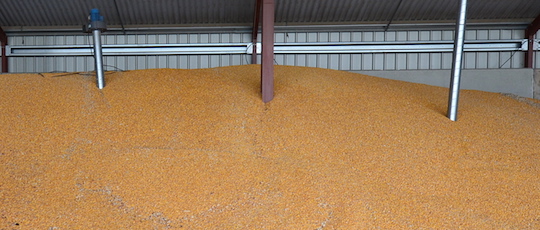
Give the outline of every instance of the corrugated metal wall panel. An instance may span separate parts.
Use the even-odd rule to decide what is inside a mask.
[[[157,56],[104,56],[105,70],[126,70],[160,68],[182,68],[186,69],[205,68],[224,66],[249,64],[251,58],[247,55],[230,54],[232,55],[179,55]],[[184,43],[224,43],[228,42],[235,43],[246,43],[251,41],[251,34],[214,34],[203,33],[199,34],[159,34],[137,35],[102,35],[102,44],[161,44]],[[93,57],[10,57],[10,72],[79,72],[92,71],[94,68]],[[91,36],[81,35],[56,35],[52,36],[10,36],[10,45],[82,45],[93,44]]]
[[[318,67],[345,70],[410,70],[451,69],[452,53],[417,53],[401,54],[353,54],[331,55],[307,55],[303,54],[291,55],[276,55],[276,63],[286,65],[313,66]],[[453,31],[405,31],[371,32],[322,32],[276,33],[276,42],[368,42],[391,41],[424,41],[453,40],[454,36]],[[464,68],[471,69],[500,68],[523,68],[524,58],[522,52],[466,52],[465,57],[465,63]],[[522,30],[502,29],[504,30],[467,30],[466,40],[522,39],[525,34]],[[298,62],[299,57],[306,61]]]
[[[403,53],[373,54],[275,54],[275,63],[279,65],[289,65],[328,68],[342,70],[424,70],[451,69],[452,53]],[[359,42],[382,41],[436,41],[453,39],[453,31],[449,30],[417,31],[404,31],[374,32],[370,31],[344,32],[280,32],[275,34],[275,41],[279,43],[284,42],[300,43],[305,42]],[[154,68],[207,68],[223,66],[250,64],[250,55],[236,55],[179,55],[157,56],[120,56],[114,57],[106,56],[104,60],[107,70],[121,69],[126,70]],[[103,44],[146,44],[195,43],[246,43],[251,42],[251,35],[247,33],[199,33],[195,34],[159,34],[137,35],[103,35]],[[81,72],[94,70],[93,57],[10,57],[10,72],[31,72],[76,71]],[[464,67],[468,69],[522,68],[524,64],[524,54],[520,52],[466,52]],[[92,44],[91,37],[84,35],[53,35],[49,36],[10,36],[10,45],[71,45]],[[495,30],[468,30],[466,34],[466,40],[477,40],[520,39],[524,37],[524,30],[515,30],[505,29]],[[540,67],[540,61],[536,58],[536,67]]]

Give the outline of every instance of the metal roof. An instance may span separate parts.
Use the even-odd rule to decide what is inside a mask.
[[[91,8],[100,8],[108,26],[118,26],[122,24],[133,27],[145,25],[248,25],[252,24],[255,0],[99,0],[2,0],[0,8],[0,27],[71,27],[84,25]],[[447,22],[456,19],[459,0],[442,0],[276,0],[276,24],[347,24],[370,23],[386,23],[392,20],[393,23],[408,22],[418,23],[429,22]],[[530,22],[540,14],[540,0],[469,0],[468,20],[477,21],[500,22]]]

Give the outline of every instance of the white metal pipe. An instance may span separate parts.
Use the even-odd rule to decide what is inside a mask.
[[[463,52],[465,32],[466,16],[467,4],[467,0],[461,0],[461,3],[458,18],[456,25],[454,44],[453,60],[452,75],[450,86],[450,92],[448,104],[448,110],[447,115],[450,120],[455,121],[457,120],[457,115],[459,95],[461,74],[463,59]]]
[[[101,39],[101,31],[97,29],[92,31],[94,39],[94,48],[95,66],[97,82],[97,85],[99,89],[103,89],[105,85],[104,75],[103,64],[102,50]]]

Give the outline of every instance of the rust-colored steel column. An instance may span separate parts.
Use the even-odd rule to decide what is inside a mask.
[[[274,96],[274,31],[274,13],[275,9],[274,0],[263,0],[262,13],[262,49],[261,72],[261,84],[262,98],[264,103],[270,102]]]
[[[525,32],[526,39],[528,39],[528,49],[525,58],[525,68],[533,68],[534,58],[534,41],[535,35],[538,31],[540,28],[540,15],[538,15],[535,19],[528,27]]]
[[[526,53],[525,60],[525,68],[533,68],[534,58],[534,34],[532,35],[527,36],[528,44],[528,49]]]
[[[3,73],[7,73],[8,71],[8,60],[6,54],[6,47],[8,43],[8,38],[4,30],[0,27],[0,34],[1,52],[1,61],[2,71]]]
[[[257,41],[259,28],[261,11],[262,5],[262,0],[255,0],[254,19],[253,23],[252,36],[252,49],[253,47],[252,59],[251,63],[253,64],[257,64],[257,45],[256,47]]]

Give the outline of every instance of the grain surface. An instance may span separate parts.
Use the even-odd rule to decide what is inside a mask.
[[[445,118],[448,89],[331,70],[299,67],[276,66],[275,99],[264,105],[260,98],[259,65],[249,65],[209,69],[191,70],[160,69],[106,73],[107,86],[101,91],[96,88],[94,77],[80,74],[22,74],[0,75],[0,229],[374,229],[540,229],[540,109],[537,100],[518,100],[501,94],[462,90],[458,122]]]

